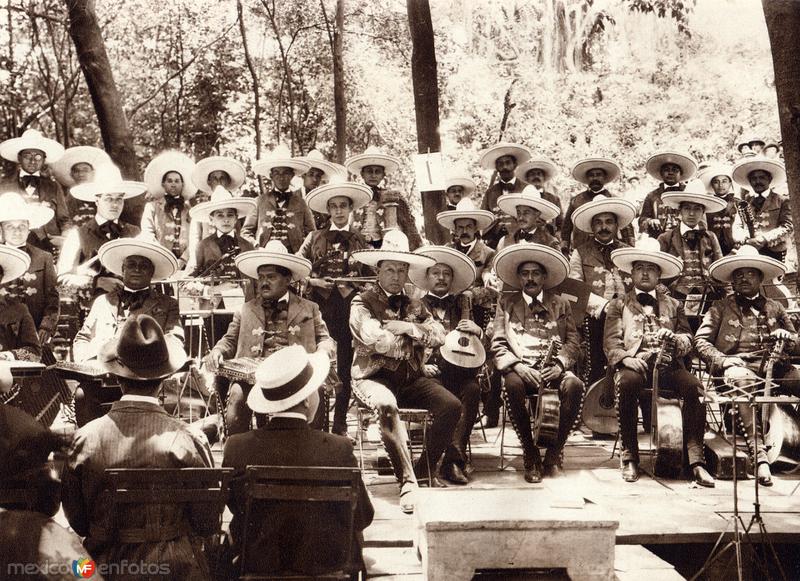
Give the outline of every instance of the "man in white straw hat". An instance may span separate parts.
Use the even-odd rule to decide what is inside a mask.
[[[171,253],[156,242],[147,240],[126,238],[106,242],[98,251],[100,263],[109,272],[122,278],[120,289],[98,296],[95,300],[81,328],[73,340],[73,354],[75,363],[84,363],[96,361],[103,347],[118,336],[126,321],[137,315],[149,315],[157,322],[164,334],[183,343],[184,337],[177,300],[163,294],[154,288],[152,284],[172,277],[178,270],[177,261]],[[102,414],[101,404],[119,398],[119,390],[104,388],[92,381],[82,382],[76,394],[76,418],[79,427]]]
[[[761,255],[752,247],[746,244],[736,254],[724,257],[711,265],[710,274],[722,282],[732,284],[734,293],[715,302],[704,317],[695,339],[697,351],[708,366],[713,377],[723,376],[726,384],[747,391],[758,389],[764,376],[762,365],[764,353],[772,351],[776,340],[785,341],[783,355],[796,354],[799,343],[797,334],[791,318],[780,303],[763,295],[762,285],[772,281],[786,272],[786,266],[773,258]],[[763,436],[759,436],[759,446],[756,450],[752,438],[754,422],[760,408],[738,403],[738,415],[746,443],[757,467],[757,474],[760,484],[770,486],[772,482]],[[784,393],[800,396],[800,370],[782,358],[774,365],[773,376]]]
[[[302,174],[303,184],[297,191],[307,202],[308,195],[316,188],[324,183],[347,181],[347,171],[342,166],[338,166],[326,160],[323,154],[318,149],[313,149],[306,154],[303,158],[309,165],[309,169]],[[328,214],[311,210],[315,221],[315,227],[320,230],[326,226],[328,219]]]
[[[58,160],[49,166],[55,178],[67,190],[66,202],[72,224],[79,227],[92,218],[95,213],[94,203],[76,199],[68,193],[70,188],[78,184],[93,181],[95,168],[103,164],[112,163],[111,159],[103,149],[90,146],[77,146],[68,148]]]
[[[445,335],[444,328],[431,315],[423,301],[409,297],[404,290],[411,269],[425,269],[436,264],[433,258],[410,252],[407,236],[397,230],[391,230],[384,236],[382,248],[355,252],[352,258],[377,269],[377,285],[363,292],[353,300],[350,319],[355,351],[352,372],[353,389],[359,399],[379,413],[381,434],[396,477],[401,484],[400,505],[403,512],[413,512],[418,479],[428,479],[432,486],[441,485],[435,475],[435,468],[450,443],[460,415],[460,401],[435,379],[424,376],[425,351],[443,345]],[[434,420],[427,434],[425,449],[416,466],[412,466],[407,444],[406,430],[398,415],[398,406],[430,410]]]
[[[639,232],[655,238],[665,231],[674,227],[677,221],[675,210],[663,204],[661,197],[663,193],[671,191],[682,191],[688,181],[694,177],[697,171],[697,163],[691,155],[679,151],[665,150],[652,155],[646,162],[646,171],[651,177],[659,182],[658,187],[647,194],[645,198],[639,218]]]
[[[246,177],[246,171],[244,165],[232,157],[218,156],[211,156],[200,160],[194,165],[191,176],[191,182],[201,191],[207,194],[212,194],[219,185],[231,193],[237,192],[244,182]]]
[[[737,145],[738,152],[744,157],[754,156],[760,154],[765,146],[765,142],[762,138],[751,133],[749,134],[742,134]]]
[[[240,555],[248,504],[246,498],[245,473],[248,466],[341,467],[355,468],[358,464],[354,455],[352,443],[345,437],[309,428],[320,404],[318,390],[328,374],[330,363],[325,353],[307,353],[299,344],[278,350],[262,361],[255,373],[256,382],[246,402],[253,412],[270,416],[269,423],[253,431],[232,436],[225,443],[223,466],[235,469],[228,505],[233,516],[230,526],[234,556]],[[265,575],[288,574],[319,575],[341,563],[349,545],[354,562],[362,563],[363,530],[373,521],[374,509],[363,481],[359,481],[355,506],[352,540],[332,532],[348,528],[352,516],[349,511],[336,510],[316,502],[317,508],[308,506],[299,511],[295,503],[274,503],[269,506],[254,505],[249,521],[261,523],[252,545],[247,547],[249,571]],[[293,528],[292,542],[286,538],[286,527]],[[278,537],[284,541],[278,551],[273,543]]]
[[[498,208],[505,214],[516,217],[516,228],[505,236],[497,245],[497,251],[507,246],[523,241],[547,245],[556,248],[560,248],[561,242],[551,234],[546,225],[558,215],[559,211],[557,206],[543,199],[539,191],[533,186],[528,185],[519,193],[512,193],[501,196],[497,201]]]
[[[472,197],[476,190],[477,186],[471,176],[465,170],[459,169],[451,169],[445,180],[445,190],[446,206],[445,211],[451,211],[455,210],[458,203],[463,199]]]
[[[351,395],[351,368],[353,357],[352,336],[349,325],[350,305],[356,294],[356,287],[341,279],[360,275],[364,269],[362,265],[352,260],[352,253],[369,247],[366,241],[351,225],[351,216],[354,211],[368,204],[372,196],[371,190],[365,185],[347,182],[335,182],[317,187],[308,194],[307,203],[313,212],[326,216],[326,226],[309,234],[297,254],[312,262],[312,270],[307,289],[309,298],[319,305],[322,316],[337,347],[337,371],[342,388],[337,392],[332,430],[335,434],[346,435],[346,417]]]
[[[640,240],[634,248],[622,248],[612,252],[612,260],[619,269],[632,275],[633,288],[622,297],[614,300],[607,306],[604,345],[609,366],[615,370],[614,381],[621,438],[621,471],[624,481],[633,482],[639,479],[639,454],[637,434],[638,403],[641,390],[651,385],[656,357],[664,345],[669,356],[667,365],[659,371],[660,389],[674,389],[682,400],[683,429],[693,480],[701,486],[714,487],[714,480],[704,467],[703,440],[705,421],[704,407],[700,400],[703,390],[702,383],[685,368],[684,357],[692,351],[692,336],[686,316],[679,301],[669,296],[658,288],[659,280],[674,278],[682,269],[681,259],[659,250],[658,242],[646,236]]]
[[[723,256],[727,255],[748,237],[738,211],[739,201],[733,188],[732,167],[727,164],[713,162],[708,165],[698,172],[697,178],[701,181],[707,193],[712,194],[725,201],[726,207],[719,211],[706,211],[707,228],[717,236]]]
[[[41,348],[34,322],[26,306],[12,295],[5,292],[7,285],[25,274],[30,266],[30,258],[24,251],[6,246],[0,244],[0,361],[18,360],[39,361],[41,357]]]
[[[300,345],[309,353],[324,353],[332,360],[335,347],[317,304],[299,296],[291,290],[291,284],[307,278],[311,271],[311,263],[306,259],[289,253],[283,243],[277,240],[270,240],[264,248],[241,253],[235,259],[236,266],[241,273],[256,281],[256,296],[243,304],[235,314],[226,333],[206,356],[205,365],[210,372],[216,373],[224,360],[235,358],[261,358],[289,345]],[[230,385],[225,415],[225,421],[229,434],[247,432],[251,423],[251,414],[245,403],[252,386],[243,382]]]
[[[785,258],[793,227],[789,198],[778,193],[774,189],[786,183],[786,172],[782,162],[759,157],[746,157],[733,167],[733,179],[740,187],[752,190],[745,195],[742,210],[746,218],[745,223],[749,236],[745,243],[756,247],[760,253],[782,262]]]
[[[287,146],[279,145],[264,159],[253,161],[253,170],[257,175],[270,179],[272,188],[258,197],[257,208],[248,215],[242,227],[241,235],[248,240],[257,248],[265,246],[268,241],[275,240],[281,242],[292,253],[296,253],[307,234],[315,229],[314,219],[309,208],[300,193],[291,191],[291,183],[293,178],[309,169],[309,163],[302,158],[293,158]]]
[[[531,159],[517,166],[515,173],[516,177],[526,184],[532,185],[538,189],[544,199],[556,205],[559,209],[559,214],[552,222],[548,223],[548,228],[554,236],[560,239],[561,235],[561,228],[563,221],[563,215],[560,198],[552,192],[545,190],[546,184],[550,182],[556,175],[558,171],[557,167],[553,161],[546,157],[542,156],[533,156]]]
[[[474,262],[476,269],[476,276],[475,285],[484,286],[484,272],[487,276],[491,273],[488,268],[496,251],[486,244],[480,234],[494,221],[495,217],[490,211],[478,209],[470,198],[464,198],[458,202],[454,209],[443,211],[437,214],[437,222],[452,233],[453,241],[446,245],[467,255]]]
[[[497,173],[498,180],[489,187],[484,195],[481,208],[493,212],[496,217],[496,221],[485,233],[485,240],[490,247],[495,248],[500,240],[508,234],[510,223],[504,216],[497,205],[498,198],[505,194],[522,192],[526,184],[515,176],[515,171],[518,165],[530,159],[532,155],[530,149],[523,145],[514,143],[500,142],[482,151],[480,156],[479,165],[485,170]]]

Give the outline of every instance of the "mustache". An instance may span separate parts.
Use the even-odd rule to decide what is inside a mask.
[[[606,229],[603,229],[599,231],[599,234],[606,234],[611,235],[611,231]]]

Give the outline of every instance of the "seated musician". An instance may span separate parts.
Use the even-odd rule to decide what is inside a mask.
[[[480,208],[492,212],[497,219],[483,233],[483,237],[487,245],[494,249],[503,238],[513,230],[514,213],[509,214],[501,210],[498,206],[497,201],[501,196],[511,193],[520,193],[527,184],[515,176],[515,172],[518,166],[531,158],[531,150],[522,144],[502,142],[489,147],[481,152],[479,163],[482,169],[492,172],[496,172],[498,179],[485,191]]]
[[[532,185],[538,189],[544,199],[556,205],[559,209],[559,215],[554,218],[554,220],[548,223],[547,227],[551,234],[560,239],[561,235],[561,229],[563,222],[563,214],[559,197],[552,192],[545,189],[547,185],[559,172],[557,167],[553,161],[546,157],[542,156],[533,156],[532,158],[517,166],[515,173],[516,177],[524,184],[528,185]]]
[[[521,193],[506,194],[498,199],[497,204],[500,209],[510,216],[516,216],[516,229],[500,240],[497,246],[498,251],[510,245],[523,241],[546,245],[555,248],[560,248],[561,244],[559,240],[549,232],[546,225],[559,214],[559,208],[554,204],[543,199],[536,187],[528,185]]]
[[[302,175],[303,185],[296,190],[307,203],[309,194],[322,185],[333,182],[342,182],[347,181],[347,172],[343,165],[327,161],[322,153],[316,149],[312,149],[302,159],[311,166]],[[326,213],[317,212],[312,210],[315,226],[317,230],[323,229],[328,223],[329,217]]]
[[[656,238],[667,230],[671,229],[676,226],[677,218],[675,209],[663,203],[662,194],[674,191],[683,191],[687,182],[693,179],[697,171],[697,162],[690,154],[679,151],[665,150],[652,154],[646,163],[646,171],[655,180],[659,182],[658,187],[648,193],[645,197],[638,220],[640,233]]]
[[[319,305],[321,314],[336,345],[337,374],[342,385],[336,396],[332,432],[341,435],[347,435],[346,417],[351,395],[351,368],[353,357],[352,335],[349,326],[350,307],[356,292],[354,285],[333,281],[333,279],[358,275],[363,266],[350,260],[352,253],[367,247],[366,241],[351,225],[351,213],[370,203],[372,192],[367,186],[353,183],[332,183],[314,188],[306,198],[309,208],[316,213],[327,217],[324,228],[309,233],[297,254],[311,262],[312,270],[308,288],[309,298]]]
[[[705,423],[704,408],[699,398],[702,394],[702,383],[686,370],[683,359],[692,349],[691,332],[680,302],[656,288],[660,279],[669,279],[680,273],[682,268],[681,260],[660,250],[657,241],[647,237],[639,241],[635,248],[623,248],[613,251],[611,257],[615,265],[624,272],[630,272],[634,287],[622,297],[611,301],[606,310],[604,346],[609,365],[615,369],[615,383],[621,443],[621,466],[623,479],[631,483],[639,479],[639,455],[637,434],[638,400],[642,389],[651,385],[655,360],[664,343],[668,343],[671,358],[660,374],[660,389],[673,388],[682,400],[683,429],[687,444],[688,458],[694,481],[702,486],[714,487],[714,480],[704,467],[703,440]]]
[[[415,253],[435,259],[436,264],[424,270],[420,269],[409,270],[409,278],[414,285],[428,292],[422,299],[433,318],[443,326],[446,332],[457,330],[472,336],[480,343],[484,333],[473,318],[464,318],[465,313],[461,306],[464,300],[471,302],[472,296],[470,289],[475,279],[475,268],[471,260],[464,254],[451,248],[440,246],[423,246]],[[441,476],[450,483],[462,485],[468,483],[467,446],[478,412],[480,397],[480,388],[477,377],[483,362],[478,361],[470,367],[459,366],[448,360],[441,354],[441,347],[433,350],[423,369],[424,376],[438,379],[461,403],[461,414],[450,444],[445,451],[441,467]]]
[[[235,259],[236,266],[241,273],[255,280],[258,293],[254,298],[248,301],[235,313],[226,333],[205,357],[205,365],[210,372],[217,373],[223,361],[233,358],[263,358],[288,345],[302,345],[309,353],[322,352],[332,356],[335,348],[316,303],[303,299],[289,288],[292,283],[307,278],[312,270],[308,260],[288,253],[283,243],[277,240],[270,240],[265,247],[240,254]],[[225,415],[225,422],[229,435],[248,431],[253,416],[245,403],[253,385],[243,382],[231,383]]]
[[[796,354],[798,346],[798,338],[792,321],[781,303],[764,296],[761,286],[786,272],[786,266],[774,259],[760,254],[755,248],[745,244],[735,255],[722,258],[711,265],[710,274],[720,281],[732,283],[734,293],[714,303],[704,317],[695,339],[697,351],[710,368],[712,376],[723,376],[726,384],[749,391],[764,386],[760,381],[764,374],[762,363],[765,353],[772,349],[774,341],[778,339],[785,341],[784,352]],[[754,415],[749,403],[740,403],[738,407],[738,417],[745,440],[757,466],[757,475],[761,485],[772,486],[771,474],[763,438],[759,437],[757,451],[752,440]],[[784,361],[774,365],[773,376],[784,393],[800,396],[800,370]]]
[[[424,269],[435,265],[434,259],[410,252],[406,236],[399,229],[385,232],[381,249],[360,251],[353,254],[354,259],[377,269],[377,285],[361,293],[352,302],[350,325],[354,340],[355,355],[352,372],[353,390],[361,401],[378,412],[382,439],[400,485],[400,509],[413,513],[418,479],[427,479],[432,486],[442,486],[441,482],[431,473],[450,444],[461,413],[460,401],[436,379],[425,377],[423,365],[426,349],[439,347],[444,341],[444,328],[430,314],[424,302],[409,297],[404,290],[410,268]],[[430,410],[434,420],[427,432],[427,440],[416,466],[412,466],[405,427],[399,418],[399,407]]]
[[[30,256],[21,250],[0,244],[0,361],[8,361],[19,360],[39,362],[41,355],[41,347],[34,322],[25,304],[21,302],[7,290],[8,285],[21,277],[28,271],[31,261]]]
[[[109,413],[78,429],[71,444],[63,477],[62,498],[64,513],[72,529],[85,538],[84,545],[98,565],[108,567],[113,580],[142,579],[142,570],[125,571],[123,561],[159,565],[159,573],[145,575],[149,579],[165,579],[205,580],[210,578],[206,560],[194,537],[207,536],[217,532],[218,516],[204,503],[180,504],[114,505],[106,491],[104,470],[112,468],[202,468],[214,466],[207,438],[178,419],[170,417],[160,405],[157,396],[163,380],[185,365],[187,358],[180,340],[176,337],[164,334],[157,320],[146,314],[134,314],[123,324],[118,335],[104,346],[98,358],[98,365],[117,379],[123,394],[120,401],[114,402]]]
[[[177,261],[171,253],[156,242],[134,239],[120,239],[107,242],[98,251],[100,263],[108,272],[121,277],[121,289],[97,297],[73,343],[73,355],[76,363],[95,363],[104,345],[118,336],[125,322],[133,315],[147,314],[153,317],[165,333],[183,343],[184,333],[180,320],[178,303],[174,298],[166,296],[151,286],[153,282],[165,280],[174,275],[178,268]],[[84,381],[76,393],[76,419],[79,427],[102,415],[101,404],[119,399],[119,391],[115,388],[103,388],[93,381]]]
[[[235,469],[228,505],[233,515],[230,527],[234,556],[240,555],[246,515],[246,494],[244,474],[247,466],[358,467],[351,442],[344,437],[309,428],[320,404],[318,389],[327,376],[331,361],[325,352],[308,353],[299,344],[277,350],[258,365],[255,384],[246,403],[254,413],[270,415],[269,424],[250,432],[231,436],[225,443],[223,466]],[[320,503],[314,509],[276,502],[266,506],[255,505],[249,517],[251,523],[259,523],[248,531],[249,572],[265,575],[321,575],[343,561],[343,555],[350,541],[354,562],[362,562],[363,530],[372,522],[374,510],[365,486],[360,482],[357,496],[352,540],[336,533],[348,526],[349,515]]]
[[[524,461],[524,479],[530,483],[541,482],[543,475],[555,477],[563,474],[563,448],[579,413],[585,384],[572,372],[579,354],[579,340],[569,301],[548,292],[566,278],[570,266],[559,249],[539,244],[520,242],[497,252],[494,265],[498,277],[508,286],[520,290],[500,300],[494,321],[491,350],[496,366],[504,376],[504,389],[510,417],[523,449]],[[551,445],[547,447],[543,465],[538,446],[533,438],[530,414],[524,397],[535,393],[543,385],[557,390],[560,403],[557,435]],[[561,344],[558,354],[550,361],[543,361],[554,341]]]

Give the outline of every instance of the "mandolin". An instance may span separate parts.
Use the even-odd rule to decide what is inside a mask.
[[[546,386],[546,382],[542,381],[539,386],[536,408],[534,416],[534,442],[537,446],[550,447],[555,445],[557,439],[560,420],[560,401],[558,388],[553,389]],[[558,337],[554,337],[551,341],[545,356],[535,365],[536,369],[541,371],[552,364],[560,349],[562,343]]]
[[[586,393],[582,415],[582,421],[594,434],[611,435],[618,433],[618,420],[616,411],[613,378],[604,376],[592,384]]]
[[[440,348],[440,356],[449,363],[456,366],[470,369],[477,368],[483,365],[486,359],[485,349],[479,337],[473,334],[453,330],[446,335],[444,343]],[[464,291],[459,298],[461,313],[461,320],[472,320],[471,311],[472,295],[471,291]]]
[[[672,342],[665,338],[657,355],[653,369],[652,388],[653,397],[651,407],[652,429],[651,434],[654,463],[653,471],[655,475],[670,478],[678,478],[683,468],[683,423],[679,399],[670,399],[662,397],[659,392],[659,377],[661,368],[669,364],[672,360],[671,354]]]

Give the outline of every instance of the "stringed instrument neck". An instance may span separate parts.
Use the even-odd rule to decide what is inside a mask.
[[[764,396],[771,396],[772,386],[772,382],[775,364],[780,357],[783,351],[785,342],[783,339],[777,339],[768,354],[765,364],[765,383]]]

